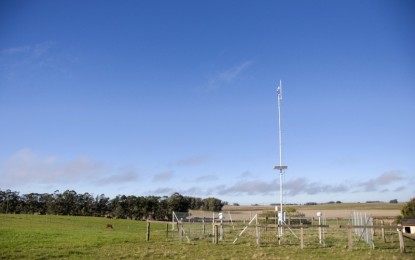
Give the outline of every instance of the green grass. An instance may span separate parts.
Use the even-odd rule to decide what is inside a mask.
[[[377,247],[374,251],[361,242],[355,244],[355,249],[351,252],[347,250],[347,230],[341,229],[329,228],[326,237],[326,247],[319,245],[316,230],[305,230],[306,249],[300,249],[299,242],[287,233],[281,246],[277,244],[273,232],[262,232],[262,242],[260,247],[256,245],[254,237],[254,228],[247,231],[235,245],[231,243],[241,230],[225,229],[225,238],[218,245],[212,244],[212,238],[207,234],[203,237],[188,243],[185,238],[181,244],[177,238],[177,234],[170,232],[166,239],[166,224],[151,224],[151,240],[146,242],[146,222],[126,220],[118,220],[90,217],[52,216],[26,215],[10,215],[0,214],[0,259],[54,259],[58,258],[67,259],[158,259],[162,258],[173,259],[335,259],[415,259],[415,242],[406,239],[407,253],[399,254],[399,243],[396,236],[389,236],[395,242],[382,243],[375,241]],[[114,226],[113,230],[105,228],[108,223]],[[206,224],[206,232],[211,231],[211,226]],[[298,229],[293,231],[298,233]]]

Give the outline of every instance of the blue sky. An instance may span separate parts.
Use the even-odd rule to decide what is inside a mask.
[[[348,202],[397,199],[404,202],[415,196],[415,30],[415,4],[410,1],[180,1],[1,1],[0,15],[0,190],[10,189],[22,193],[74,190],[79,193],[105,194],[110,197],[118,195],[170,195],[174,192],[201,198],[213,196],[232,203],[249,204],[279,203],[279,175],[272,167],[278,163],[278,141],[277,84],[280,79],[283,85],[282,121],[283,139],[283,162],[289,167],[284,176],[285,203],[341,201]]]

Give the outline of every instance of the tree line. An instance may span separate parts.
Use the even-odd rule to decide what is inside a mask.
[[[170,196],[149,196],[119,195],[112,199],[103,194],[95,196],[88,193],[79,194],[72,190],[67,190],[62,193],[56,190],[53,194],[45,193],[32,193],[19,195],[19,192],[8,190],[4,191],[0,190],[0,213],[28,214],[47,214],[62,215],[85,216],[93,216],[108,217],[139,220],[147,219],[164,220],[171,220],[173,211],[178,212],[186,212],[190,209],[197,210],[203,210],[216,212],[221,211],[222,207],[227,203],[212,197],[203,199],[194,197],[184,196],[176,192]]]

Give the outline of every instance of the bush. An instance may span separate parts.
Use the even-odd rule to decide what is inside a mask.
[[[415,198],[413,198],[401,209],[402,217],[405,218],[415,218]]]

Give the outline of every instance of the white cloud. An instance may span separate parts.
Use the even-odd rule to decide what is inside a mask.
[[[104,177],[100,179],[95,182],[99,185],[110,185],[124,183],[129,183],[129,182],[138,180],[139,175],[138,174],[134,169],[125,169],[127,170],[122,170],[113,174]]]
[[[255,195],[261,194],[262,195],[266,195],[276,191],[276,184],[271,182],[253,181],[248,181],[246,182],[239,182],[232,186],[219,191],[218,194],[223,195],[227,194],[236,195],[242,194]]]
[[[242,72],[252,64],[252,61],[245,61],[236,65],[229,69],[219,73],[209,79],[207,83],[199,89],[201,90],[208,91],[216,89],[226,85],[230,83],[236,79]]]
[[[360,184],[359,186],[364,188],[365,191],[375,191],[384,186],[387,185],[400,181],[404,179],[401,173],[394,171],[390,171],[392,172],[387,172],[382,174],[376,178],[372,179],[369,180]]]
[[[159,188],[154,190],[148,191],[147,190],[146,194],[150,195],[167,196],[172,194],[177,191],[173,190],[175,189],[165,187],[163,188]]]
[[[389,192],[393,189],[402,191],[407,189],[407,186],[403,185],[395,189],[393,185],[403,179],[401,175],[393,172],[382,174],[377,178],[358,183],[349,182],[335,183],[325,183],[309,180],[305,178],[298,178],[290,180],[284,183],[284,192],[287,196],[308,195],[327,195],[331,194],[364,193],[375,190],[381,192]],[[200,195],[212,195],[216,194],[221,196],[260,195],[267,195],[279,192],[279,182],[275,180],[269,182],[257,180],[251,180],[247,179],[230,185],[218,185],[209,188],[195,187],[189,188],[184,191],[193,191],[197,190]],[[210,175],[200,176],[200,180],[208,179]],[[363,187],[364,189],[356,190],[356,187]],[[243,175],[251,176],[249,174],[244,174]]]
[[[31,46],[27,45],[25,46],[20,46],[4,49],[2,49],[0,53],[3,55],[13,55],[23,53],[28,53],[32,48]]]
[[[180,166],[183,167],[195,166],[203,164],[207,162],[208,160],[209,159],[205,156],[200,155],[196,155],[190,157],[181,159],[175,162],[174,165]]]
[[[249,178],[254,177],[254,174],[253,173],[249,171],[244,171],[246,172],[241,173],[240,178]]]
[[[153,180],[153,182],[162,182],[167,181],[173,178],[173,173],[171,172],[165,172],[158,174],[154,175]]]
[[[205,176],[201,176],[195,179],[196,182],[207,182],[216,180],[219,178],[215,175],[203,175]]]
[[[64,75],[69,77],[71,74],[71,67],[78,59],[66,50],[59,49],[59,45],[55,42],[51,41],[47,41],[38,44],[17,46],[0,50],[0,77],[3,77],[8,80],[14,80],[22,78],[36,78],[43,73]]]
[[[233,80],[246,68],[253,62],[249,61],[245,61],[235,66],[230,69],[219,74],[214,78],[215,81],[222,82],[229,82]]]
[[[68,161],[62,161],[57,159],[57,157],[49,155],[37,155],[32,150],[25,148],[17,152],[4,162],[0,164],[1,176],[4,184],[9,185],[17,185],[29,183],[48,184],[52,184],[57,183],[61,184],[76,183],[86,180],[93,180],[97,178],[108,171],[108,167],[101,163],[93,161],[86,157],[81,157]]]

